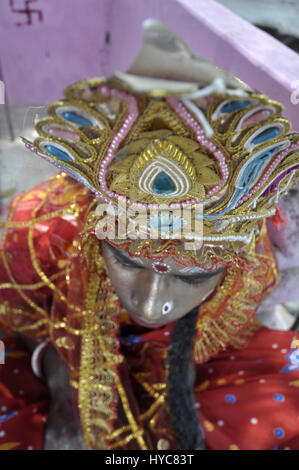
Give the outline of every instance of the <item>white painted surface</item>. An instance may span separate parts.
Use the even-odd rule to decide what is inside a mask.
[[[299,37],[299,2],[296,0],[216,0],[236,13],[248,21],[257,25],[267,26],[275,28],[281,33]]]

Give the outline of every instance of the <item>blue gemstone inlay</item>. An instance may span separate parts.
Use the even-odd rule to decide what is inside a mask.
[[[91,121],[90,121],[82,116],[79,115],[73,112],[67,111],[62,114],[63,118],[73,123],[78,124],[84,126],[90,126],[92,125]]]
[[[260,154],[249,163],[240,174],[240,177],[238,183],[238,187],[235,191],[229,204],[225,210],[215,216],[213,215],[204,215],[203,218],[215,218],[225,214],[232,208],[234,208],[239,199],[249,191],[252,186],[258,179],[264,166],[274,155],[280,151],[281,147],[279,145],[271,149],[266,150]]]
[[[4,415],[0,415],[0,423],[4,422],[9,419],[18,414],[17,413],[16,411],[12,411],[10,412],[9,412]]]
[[[282,394],[277,393],[273,395],[274,400],[278,401],[279,402],[283,402],[285,399],[284,395]]]
[[[275,436],[279,438],[283,438],[285,434],[284,430],[281,428],[278,427],[274,429],[274,432]]]
[[[225,400],[229,403],[235,403],[236,401],[236,397],[234,395],[230,394],[229,394],[225,396]]]
[[[66,162],[70,162],[71,161],[71,157],[65,152],[58,148],[52,145],[46,145],[46,148],[47,152],[61,159]]]
[[[250,103],[249,99],[244,101],[232,101],[226,104],[221,108],[221,112],[224,113],[228,113],[239,110],[243,109],[249,105]]]
[[[171,178],[164,172],[160,172],[157,176],[152,187],[153,191],[159,194],[169,194],[175,191],[175,186]]]
[[[120,343],[130,347],[130,348],[134,348],[137,343],[145,342],[146,340],[135,335],[130,335],[126,337],[120,337]]]
[[[160,215],[152,217],[151,216],[148,220],[150,225],[156,229],[156,230],[165,231],[173,231],[178,230],[182,228],[184,224],[184,220],[180,217],[176,217],[172,214],[168,214],[166,215]]]
[[[278,127],[273,127],[268,129],[267,129],[257,136],[252,142],[252,143],[256,145],[262,143],[266,141],[274,138],[278,136],[280,132],[280,131]]]
[[[14,350],[12,349],[5,349],[5,357],[9,356],[9,354]]]

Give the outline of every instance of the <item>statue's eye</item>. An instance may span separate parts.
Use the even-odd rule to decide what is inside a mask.
[[[130,260],[125,260],[120,256],[118,256],[118,254],[114,252],[113,251],[113,256],[116,261],[123,266],[130,269],[143,269],[143,267],[135,263],[128,261]]]
[[[200,278],[194,279],[186,277],[180,276],[173,276],[177,279],[178,279],[183,282],[187,283],[191,285],[197,285],[202,284],[208,279],[206,278]]]

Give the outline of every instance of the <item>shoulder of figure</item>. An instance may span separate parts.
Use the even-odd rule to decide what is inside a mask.
[[[40,261],[49,261],[66,256],[71,244],[83,227],[91,200],[91,192],[83,185],[75,181],[64,173],[59,173],[47,179],[28,191],[18,195],[12,200],[8,216],[5,223],[4,246],[11,256],[28,257],[28,250],[35,251]]]
[[[11,204],[12,216],[12,220],[19,220],[26,221],[30,220],[34,217],[53,213],[53,217],[71,205],[74,210],[76,204],[80,204],[80,208],[87,204],[90,196],[90,192],[85,186],[71,178],[62,172],[54,175],[48,178],[29,190],[18,195],[13,199]]]

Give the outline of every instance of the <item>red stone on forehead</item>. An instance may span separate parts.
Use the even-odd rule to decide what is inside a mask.
[[[161,264],[155,264],[155,269],[160,272],[167,272],[169,270],[168,266]]]

